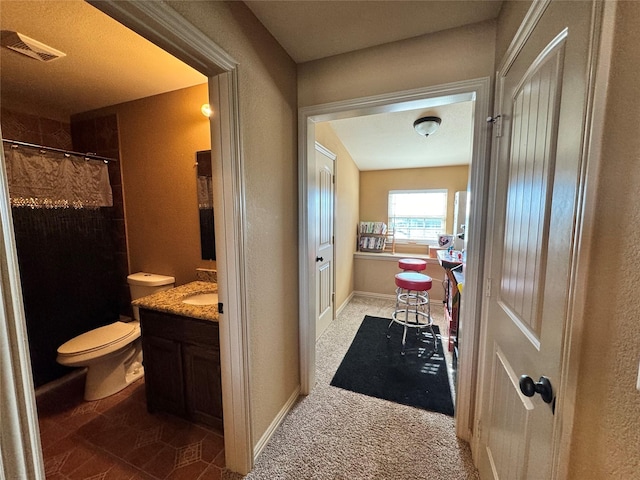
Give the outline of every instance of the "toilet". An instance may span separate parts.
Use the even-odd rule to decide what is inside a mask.
[[[143,376],[141,334],[138,308],[134,307],[134,320],[130,322],[117,321],[82,334],[71,339],[58,348],[57,362],[67,367],[87,367],[84,398],[90,401],[107,397],[120,391],[136,380]],[[174,277],[142,272],[127,276],[132,300],[175,287]]]

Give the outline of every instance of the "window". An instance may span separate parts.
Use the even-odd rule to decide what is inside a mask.
[[[389,192],[388,205],[389,226],[394,232],[396,241],[405,242],[415,242],[423,244],[437,245],[438,234],[446,233],[447,194],[447,190],[395,190]]]

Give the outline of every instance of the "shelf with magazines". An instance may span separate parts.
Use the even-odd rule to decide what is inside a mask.
[[[384,252],[391,253],[395,253],[395,241],[393,231],[387,230],[387,226],[382,222],[360,222],[358,229],[358,240],[357,247],[360,252],[380,253]]]

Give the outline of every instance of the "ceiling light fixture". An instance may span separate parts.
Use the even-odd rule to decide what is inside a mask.
[[[210,104],[206,103],[207,104],[203,104],[201,108],[201,113],[206,117],[211,117],[212,113],[212,110]]]
[[[441,118],[433,116],[428,116],[417,119],[413,124],[414,128],[418,134],[428,136],[432,134],[437,130],[441,123]]]

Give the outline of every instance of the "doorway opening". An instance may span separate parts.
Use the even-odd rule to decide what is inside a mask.
[[[488,169],[488,130],[485,120],[489,112],[489,78],[468,81],[385,95],[301,108],[299,112],[299,162],[300,206],[299,210],[300,252],[300,337],[301,389],[304,394],[310,393],[315,381],[315,328],[317,279],[314,271],[316,228],[314,218],[316,203],[311,187],[316,180],[313,165],[313,155],[316,123],[367,115],[420,108],[428,108],[447,103],[470,101],[475,102],[473,118],[473,144],[471,164],[469,175],[469,189],[471,196],[469,215],[471,221],[466,233],[468,241],[464,314],[469,321],[465,324],[466,332],[465,341],[460,343],[460,357],[463,367],[458,374],[456,433],[463,439],[470,441],[475,389],[479,307],[484,229],[482,221],[487,201],[486,189]]]
[[[243,212],[238,211],[242,189],[242,154],[239,136],[237,62],[205,35],[188,23],[174,10],[164,3],[102,1],[92,2],[97,8],[204,74],[208,77],[210,104],[217,105],[219,113],[211,123],[211,136],[216,169],[226,173],[218,175],[214,204],[218,213],[215,218],[217,232],[225,232],[215,239],[220,259],[218,265],[220,298],[225,300],[224,315],[220,314],[220,332],[226,466],[233,471],[247,473],[253,465],[253,451],[251,439],[248,384],[248,360],[245,346],[247,333],[244,282]],[[3,417],[21,419],[8,427],[7,438],[11,439],[2,449],[3,464],[15,466],[16,477],[35,477],[44,471],[38,433],[31,376],[24,346],[26,332],[20,297],[20,282],[15,257],[15,241],[7,238],[0,255],[9,267],[7,275],[3,277],[3,304],[10,307],[3,326],[6,332],[1,364],[7,366],[2,377],[16,394],[0,406]],[[4,223],[10,215],[6,202],[2,201],[0,207],[3,211],[3,230],[10,227]]]

